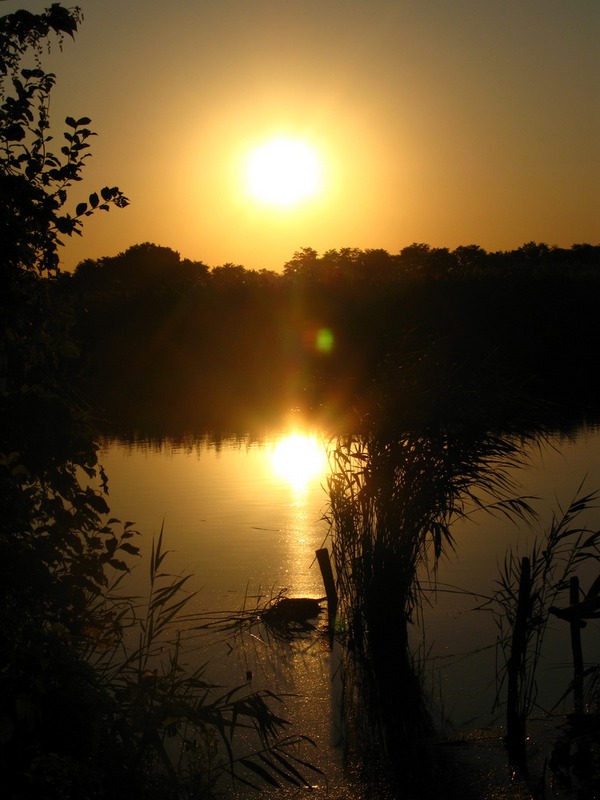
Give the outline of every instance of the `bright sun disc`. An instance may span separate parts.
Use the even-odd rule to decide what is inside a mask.
[[[311,481],[324,473],[326,466],[326,457],[323,447],[315,436],[307,436],[300,434],[290,434],[282,438],[275,447],[272,458],[273,469],[280,477],[287,481],[296,489],[303,489]]]
[[[294,205],[313,196],[319,191],[321,184],[321,165],[316,151],[304,141],[281,137],[269,141],[253,150],[249,156],[246,165],[246,177],[247,189],[252,197],[268,205],[283,207]]]

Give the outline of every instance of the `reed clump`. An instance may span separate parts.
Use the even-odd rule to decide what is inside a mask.
[[[419,612],[421,596],[418,574],[424,568],[434,575],[440,558],[454,548],[451,524],[474,507],[523,518],[533,513],[527,499],[516,497],[508,469],[522,462],[522,441],[516,436],[438,426],[417,432],[388,429],[337,438],[330,449],[331,473],[328,480],[329,500],[328,518],[342,615],[347,625],[348,669],[354,721],[364,754],[366,741],[372,744],[367,759],[386,771],[391,784],[427,794],[432,770],[422,768],[432,762],[433,725],[428,713],[417,668],[409,643],[409,626]]]
[[[167,555],[162,528],[150,554],[148,592],[143,600],[120,594],[121,576],[103,597],[97,599],[92,613],[97,625],[87,627],[79,643],[83,660],[91,665],[109,703],[109,725],[113,737],[119,742],[123,761],[130,773],[143,778],[143,796],[167,798],[212,798],[225,777],[253,788],[291,786],[310,789],[311,785],[306,775],[319,770],[297,754],[298,745],[315,745],[308,737],[287,733],[290,723],[278,712],[283,700],[268,689],[252,690],[247,684],[228,689],[215,685],[206,675],[206,663],[198,664],[199,652],[189,650],[187,642],[198,623],[198,616],[187,612],[194,593],[186,590],[190,575],[174,575],[164,568]]]
[[[598,507],[598,493],[584,493],[581,485],[576,495],[566,508],[553,514],[547,530],[540,536],[536,536],[527,555],[523,556],[512,550],[505,555],[494,594],[481,608],[492,612],[498,631],[497,645],[500,665],[497,677],[496,707],[505,704],[507,720],[507,744],[508,754],[514,766],[526,775],[528,771],[527,722],[534,709],[538,709],[538,668],[549,623],[553,617],[569,623],[574,672],[573,679],[556,706],[568,695],[573,694],[572,728],[563,734],[549,761],[551,770],[558,772],[565,767],[565,754],[578,748],[577,743],[595,741],[596,758],[598,749],[598,729],[596,713],[584,714],[586,708],[597,709],[597,663],[584,670],[580,633],[587,625],[587,621],[600,615],[600,576],[593,581],[586,594],[579,589],[579,573],[587,571],[600,561],[600,530],[589,527],[581,517]],[[567,772],[575,767],[577,759],[571,754]],[[588,678],[587,699],[584,695],[584,678]],[[586,733],[580,738],[581,729]]]

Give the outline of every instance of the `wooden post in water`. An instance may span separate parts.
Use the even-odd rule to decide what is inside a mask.
[[[583,659],[581,637],[582,615],[574,613],[569,619],[574,671],[573,691],[574,695],[574,711],[577,716],[583,713]],[[579,603],[579,578],[575,576],[570,579],[570,606],[576,608]]]
[[[333,628],[333,624],[336,616],[338,599],[329,553],[327,548],[316,549],[316,557],[321,571],[327,598],[329,622],[331,628]]]
[[[507,707],[507,746],[509,757],[514,765],[520,768],[523,772],[527,772],[526,739],[526,722],[524,710],[519,708],[520,680],[524,665],[526,655],[527,635],[527,624],[530,601],[531,579],[531,567],[529,558],[523,556],[522,560],[516,617],[512,636],[511,651],[507,667],[508,676]]]

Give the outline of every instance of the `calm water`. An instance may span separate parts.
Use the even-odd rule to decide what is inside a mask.
[[[324,484],[326,472],[325,444],[321,434],[305,430],[279,432],[259,442],[226,441],[218,450],[201,442],[175,446],[166,441],[159,446],[114,442],[106,446],[101,459],[109,477],[109,502],[113,516],[134,521],[142,533],[142,549],[146,549],[164,524],[167,547],[172,551],[167,566],[174,572],[193,573],[189,588],[198,591],[190,610],[203,614],[259,607],[283,590],[291,596],[324,597],[325,592],[314,552],[326,542],[327,526],[322,519],[326,503]],[[293,723],[293,731],[310,737],[318,745],[316,750],[309,746],[301,755],[328,774],[328,786],[349,800],[356,795],[344,779],[341,768],[343,746],[339,722],[338,660],[323,632],[287,642],[278,640],[261,626],[231,636],[194,634],[186,638],[191,664],[208,662],[207,674],[218,684],[229,688],[245,684],[247,671],[253,672],[252,689],[266,688],[286,697],[284,707],[273,709]],[[148,574],[143,557],[129,579],[128,590],[143,594]]]
[[[260,441],[229,441],[216,448],[200,441],[175,446],[166,441],[159,446],[116,441],[106,445],[102,459],[109,477],[111,514],[122,519],[134,520],[146,547],[163,523],[173,572],[193,572],[194,610],[202,613],[241,609],[244,604],[263,603],[284,588],[291,596],[323,597],[324,591],[314,552],[326,542],[325,444],[318,432],[300,429],[277,431]],[[509,547],[525,554],[535,535],[559,508],[568,506],[583,480],[587,492],[600,488],[600,431],[584,428],[573,438],[558,437],[527,454],[527,466],[517,472],[520,494],[538,497],[536,504],[543,520],[534,531],[481,513],[454,529],[457,552],[448,554],[439,569],[437,592],[429,592],[423,618],[414,630],[415,643],[429,656],[424,669],[436,708],[458,729],[482,726],[502,717],[491,712],[495,689],[495,627],[490,615],[473,609],[493,591],[499,565]],[[264,687],[300,695],[286,710],[298,730],[316,739],[320,752],[313,760],[327,770],[334,784],[342,779],[338,768],[342,749],[335,685],[338,663],[323,637],[314,636],[288,644],[246,634],[225,642],[199,637],[192,642],[203,660],[210,658],[209,673],[223,685],[243,684],[247,669],[253,670],[255,688]],[[548,634],[548,655],[540,671],[540,701],[549,707],[556,700],[570,679],[568,625],[557,620]],[[584,629],[584,657],[598,658],[598,623]],[[142,592],[147,571],[142,561],[130,580]],[[600,525],[600,510],[587,515],[589,526]],[[582,588],[587,589],[594,574],[582,575]]]
[[[286,589],[290,595],[319,597],[325,594],[317,565],[313,563],[315,550],[323,544],[328,528],[321,519],[327,499],[323,488],[326,465],[324,443],[317,434],[305,431],[300,434],[276,435],[262,442],[226,442],[217,450],[201,442],[177,447],[168,442],[156,447],[144,444],[113,443],[103,452],[102,459],[109,477],[109,503],[114,516],[135,520],[136,526],[147,538],[157,534],[163,523],[168,546],[173,552],[172,567],[195,573],[201,608],[215,610],[240,608],[247,590],[268,595]]]
[[[504,722],[502,710],[491,713],[496,690],[496,647],[497,628],[490,613],[476,609],[496,588],[501,566],[509,549],[520,555],[527,555],[536,537],[540,538],[547,529],[553,515],[558,516],[583,489],[586,493],[600,489],[600,430],[583,429],[574,437],[557,436],[543,445],[529,449],[524,467],[514,472],[520,494],[532,498],[531,503],[539,514],[539,520],[530,527],[521,522],[517,526],[504,518],[481,513],[475,514],[469,523],[462,522],[455,527],[456,551],[444,559],[439,571],[437,592],[429,592],[431,605],[424,606],[424,620],[417,633],[424,641],[422,648],[428,655],[426,673],[429,677],[431,695],[436,698],[440,711],[458,730]],[[545,657],[537,671],[538,701],[543,709],[550,710],[566,689],[572,677],[569,625],[551,616],[544,644]],[[582,636],[584,652],[592,662],[597,664],[600,628],[598,622],[589,622]],[[600,526],[600,507],[590,510],[578,518],[578,523],[597,530]],[[599,572],[598,567],[591,564],[579,573],[582,590],[587,590]],[[475,593],[474,597],[457,592],[456,588]],[[568,605],[564,596],[558,605]]]

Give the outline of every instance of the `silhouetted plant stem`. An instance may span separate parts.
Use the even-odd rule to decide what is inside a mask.
[[[520,770],[526,773],[527,769],[526,740],[526,716],[520,705],[520,684],[523,679],[525,669],[527,640],[527,624],[530,614],[531,594],[531,564],[529,558],[523,557],[521,561],[521,568],[516,617],[513,630],[511,649],[507,669],[508,676],[507,703],[507,747],[510,759]]]
[[[579,626],[581,621],[578,582],[573,580],[576,569],[592,560],[600,560],[600,530],[589,529],[577,519],[581,514],[595,506],[597,494],[577,495],[559,516],[553,516],[550,526],[542,541],[535,539],[527,558],[519,558],[511,551],[506,556],[500,578],[498,590],[486,605],[491,605],[500,633],[498,644],[504,655],[506,667],[499,676],[496,706],[500,703],[501,689],[507,681],[507,746],[510,759],[514,766],[525,773],[527,768],[525,725],[537,698],[536,674],[550,613]],[[581,644],[571,626],[571,640],[576,672],[582,676]],[[566,608],[559,608],[554,604],[562,593],[569,591],[570,605]],[[568,769],[573,765],[569,754],[571,743],[567,740],[566,748]],[[595,585],[590,591],[591,599],[589,610],[593,613]],[[576,681],[569,686],[562,699],[574,688]],[[562,763],[555,751],[553,758],[556,763]],[[582,706],[581,693],[574,703]],[[576,694],[583,690],[575,688]]]
[[[574,711],[577,716],[583,714],[583,678],[584,672],[581,633],[582,619],[580,615],[573,614],[570,620],[570,633],[573,661],[574,674],[573,685],[573,691]],[[576,607],[579,602],[579,579],[576,575],[570,578],[569,593],[570,606]]]

